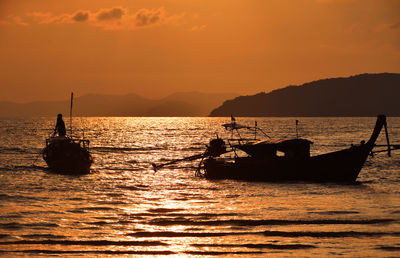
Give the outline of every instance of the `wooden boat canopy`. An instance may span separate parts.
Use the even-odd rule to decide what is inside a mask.
[[[293,139],[271,139],[263,141],[259,141],[255,143],[241,144],[232,146],[245,152],[249,155],[253,157],[273,157],[277,156],[278,151],[283,153],[285,157],[292,158],[303,158],[310,157],[310,146],[313,142],[306,139],[297,138]]]

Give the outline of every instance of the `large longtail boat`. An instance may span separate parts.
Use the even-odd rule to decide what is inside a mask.
[[[357,145],[353,145],[348,148],[342,150],[314,156],[310,156],[310,146],[312,142],[306,139],[299,138],[279,140],[270,139],[259,141],[244,139],[241,137],[234,139],[228,139],[228,144],[220,138],[211,140],[205,152],[201,155],[193,156],[187,158],[201,158],[197,174],[208,179],[230,179],[250,181],[302,181],[325,182],[355,182],[364,164],[368,157],[372,152],[376,141],[383,127],[385,127],[388,151],[400,148],[400,145],[390,145],[387,130],[386,115],[378,115],[375,127],[370,138],[367,142],[362,141]],[[252,127],[244,126],[237,124],[232,116],[232,122],[222,126],[233,131],[238,131],[244,129],[249,129],[255,132],[260,129],[256,126]],[[234,158],[223,157],[223,153],[234,152]],[[246,156],[239,156],[240,150]],[[159,168],[153,165],[155,169]]]
[[[90,168],[93,162],[93,159],[89,151],[89,140],[82,138],[74,138],[72,135],[72,114],[73,92],[71,95],[70,122],[70,136],[67,135],[57,136],[54,135],[46,139],[46,145],[42,152],[42,156],[49,168],[53,172],[67,174],[85,174],[90,172]]]

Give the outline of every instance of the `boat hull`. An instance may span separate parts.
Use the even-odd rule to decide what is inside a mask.
[[[82,174],[89,173],[92,162],[93,164],[93,159],[88,150],[84,148],[77,143],[72,141],[64,140],[66,141],[55,141],[50,143],[42,150],[43,158],[47,164],[50,170],[54,172],[72,174]]]
[[[339,151],[316,156],[302,159],[293,159],[282,157],[273,157],[263,159],[251,157],[236,158],[233,162],[222,159],[209,158],[204,161],[204,176],[209,179],[230,179],[250,181],[302,181],[325,182],[355,182],[373,146],[363,144]]]

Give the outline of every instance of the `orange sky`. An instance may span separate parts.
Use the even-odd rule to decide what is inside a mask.
[[[72,90],[77,96],[89,93],[122,94],[135,93],[148,97],[158,98],[177,91],[234,92],[241,94],[251,94],[322,78],[344,76],[361,73],[400,72],[400,0],[163,0],[91,0],[71,0],[67,1],[49,0],[32,1],[28,0],[0,0],[0,100],[13,101],[56,100],[67,99]]]

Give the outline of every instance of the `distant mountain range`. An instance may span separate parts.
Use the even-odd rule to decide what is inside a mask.
[[[209,116],[251,116],[255,117],[270,116],[374,116],[381,113],[390,116],[400,116],[400,73],[382,73],[380,74],[362,74],[353,76],[346,78],[337,78],[325,79],[311,82],[298,86],[290,86],[272,91],[268,93],[263,92],[255,95],[247,96],[239,96],[234,99],[225,101],[222,105],[211,112]]]
[[[196,92],[180,92],[168,96],[162,99],[155,100],[142,97],[135,94],[121,95],[109,95],[93,94],[81,96],[74,99],[73,116],[207,116],[213,108],[223,103],[224,100],[235,98],[238,94],[230,93],[212,94]],[[59,113],[63,113],[65,117],[69,114],[70,100],[65,101],[43,102],[18,103],[8,102],[0,102],[0,117],[18,117],[41,116],[55,116]]]
[[[208,116],[251,116],[256,117],[267,116],[374,116],[381,113],[390,116],[400,116],[400,73],[382,73],[380,74],[362,74],[344,78],[338,78],[324,79],[303,84],[299,86],[290,86],[267,93],[263,92],[249,96],[239,96],[233,93],[210,94],[197,92],[182,92],[173,94],[161,99],[148,99],[135,94],[121,95],[113,95],[91,94],[75,98],[73,112],[73,116]],[[68,117],[69,111],[69,99],[64,100],[66,101],[18,103],[0,101],[0,117],[56,116],[56,114],[61,113]]]

